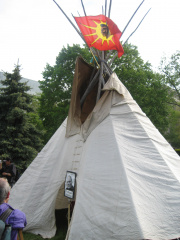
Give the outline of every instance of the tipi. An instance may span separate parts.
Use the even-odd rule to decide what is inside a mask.
[[[176,238],[180,236],[180,158],[134,101],[129,92],[117,77],[115,73],[112,73],[105,85],[100,99],[96,103],[93,96],[97,93],[98,83],[93,87],[81,108],[80,99],[93,70],[93,67],[84,62],[82,58],[77,58],[76,69],[74,78],[70,110],[68,117],[45,146],[12,189],[10,197],[10,204],[26,213],[28,223],[25,230],[41,235],[45,238],[49,238],[55,235],[55,209],[67,208],[68,200],[64,195],[64,184],[66,171],[72,171],[77,173],[75,204],[71,222],[66,236],[66,240],[110,240],[114,239],[131,240],[147,239],[160,240]]]

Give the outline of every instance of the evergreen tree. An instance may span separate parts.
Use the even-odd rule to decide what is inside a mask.
[[[6,79],[1,81],[2,87],[0,90],[0,157],[3,158],[10,157],[19,167],[24,169],[34,158],[40,150],[42,148],[41,131],[37,130],[37,129],[31,120],[30,113],[33,112],[32,106],[32,102],[33,96],[28,93],[28,91],[31,88],[25,83],[20,82],[21,78],[20,71],[20,67],[18,64],[13,71],[13,73],[5,73]]]

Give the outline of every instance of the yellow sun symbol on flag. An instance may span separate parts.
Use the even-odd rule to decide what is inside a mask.
[[[105,40],[106,42],[107,40],[107,44],[109,45],[109,41],[110,41],[115,45],[114,41],[112,40],[113,36],[113,34],[112,36],[108,27],[107,23],[100,20],[100,23],[95,22],[97,21],[93,21],[96,25],[96,27],[93,27],[82,24],[85,27],[92,29],[94,29],[96,32],[93,33],[88,35],[83,35],[86,36],[90,36],[97,35],[97,38],[90,44],[92,45],[100,39],[102,39],[102,46]]]

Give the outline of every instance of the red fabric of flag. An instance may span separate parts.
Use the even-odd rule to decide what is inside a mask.
[[[81,31],[86,42],[89,47],[93,47],[97,49],[102,51],[111,50],[117,50],[118,54],[118,58],[122,56],[124,52],[122,45],[121,45],[119,40],[122,34],[115,23],[109,18],[103,15],[100,15],[96,16],[74,17]]]

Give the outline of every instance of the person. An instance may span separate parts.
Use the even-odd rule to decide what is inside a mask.
[[[69,175],[68,174],[66,181],[66,190],[70,190],[73,191],[74,190],[74,186],[72,184],[72,177]]]
[[[15,183],[16,171],[16,167],[12,162],[11,164],[11,160],[8,156],[5,161],[5,164],[1,164],[0,167],[0,172],[2,176],[3,177],[7,178],[9,185],[10,183],[11,189]]]
[[[4,212],[9,208],[14,211],[11,212],[11,213],[7,218],[5,222],[10,225],[11,225],[12,228],[11,233],[11,240],[15,240],[17,239],[18,229],[23,229],[26,225],[27,223],[25,214],[21,211],[17,209],[13,209],[8,203],[10,194],[10,186],[7,180],[8,179],[0,178],[0,215]]]

